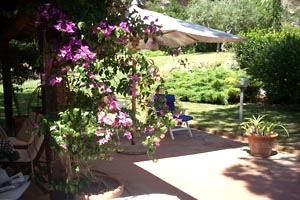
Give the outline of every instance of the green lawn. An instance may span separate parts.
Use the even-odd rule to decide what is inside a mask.
[[[232,134],[238,134],[239,122],[239,104],[235,105],[217,105],[197,103],[181,102],[180,103],[182,107],[188,108],[187,114],[191,115],[195,118],[191,123],[192,126],[199,129],[221,131],[228,132]],[[300,117],[300,110],[294,110],[292,107],[284,106],[266,105],[260,104],[245,104],[243,113],[245,118],[252,116],[250,115],[267,114],[266,119],[271,119],[279,121],[285,124],[290,134],[289,138],[286,135],[282,134],[277,141],[279,143],[285,146],[291,146],[297,149],[300,149],[300,125],[299,121]]]
[[[21,86],[22,90],[22,92],[16,92],[17,102],[14,102],[13,107],[13,111],[15,115],[18,115],[17,107],[16,105],[18,104],[20,109],[19,111],[21,116],[27,114],[27,108],[30,97],[35,88],[39,85],[40,81],[38,80],[30,80],[28,81],[27,81]],[[5,117],[4,108],[3,104],[4,104],[3,90],[3,86],[4,85],[0,84],[0,125],[4,125],[5,124],[4,117]]]
[[[239,109],[239,105],[218,105],[183,102],[179,102],[180,106],[188,108],[187,114],[193,115],[194,119],[191,125],[198,128],[204,129],[223,130],[235,134],[238,129]],[[300,150],[300,111],[292,107],[288,107],[272,105],[256,104],[244,104],[244,116],[249,117],[253,114],[262,114],[260,113],[268,114],[268,117],[274,119],[278,120],[285,124],[291,134],[289,138],[283,136],[277,141],[280,143],[286,145],[291,145]],[[198,62],[209,64],[216,63],[224,64],[229,63],[234,63],[234,59],[233,54],[227,53],[212,53],[208,54],[197,54],[183,55],[182,58],[187,58],[190,64]],[[38,84],[38,81],[28,81],[23,85],[24,93],[18,93],[19,104],[22,107],[21,112],[26,114],[26,107],[31,93]],[[170,67],[175,67],[179,65],[174,58],[170,56],[161,56],[157,57],[152,57],[157,65],[164,71],[170,70]],[[2,84],[0,87],[0,122],[2,126],[4,122],[3,93]]]

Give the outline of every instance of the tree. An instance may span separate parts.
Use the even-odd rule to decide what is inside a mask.
[[[137,52],[135,47],[139,41],[146,41],[151,37],[161,34],[160,27],[153,21],[147,25],[141,18],[129,12],[127,4],[117,1],[112,2],[106,1],[110,3],[106,8],[108,12],[104,19],[97,15],[91,15],[95,10],[91,9],[86,18],[73,14],[73,20],[69,19],[67,13],[49,3],[40,6],[35,21],[36,28],[41,34],[43,65],[42,76],[42,87],[46,97],[44,120],[42,124],[42,133],[46,133],[51,136],[51,143],[53,148],[63,160],[62,165],[66,175],[59,182],[56,189],[76,194],[82,185],[93,178],[87,164],[90,160],[110,158],[110,153],[115,151],[120,142],[121,136],[125,136],[132,141],[133,136],[140,134],[145,136],[144,144],[148,147],[148,157],[154,159],[153,154],[163,136],[163,131],[171,125],[172,115],[168,111],[162,97],[160,108],[165,108],[159,117],[157,115],[154,96],[162,82],[162,79],[158,72],[158,67],[141,52]],[[122,111],[119,107],[117,101],[118,96],[129,96],[138,102],[140,115],[137,115],[136,103],[132,101],[131,110]],[[88,9],[92,6],[88,4]]]
[[[281,28],[282,18],[283,8],[281,2],[281,0],[273,0],[272,3],[272,16],[271,14],[272,20],[272,27],[275,31],[279,31]]]
[[[237,1],[231,0],[214,1],[200,0],[190,2],[187,9],[190,16],[189,19],[195,23],[202,24],[207,26],[236,34],[242,31],[246,31],[255,28],[267,28],[271,27],[274,20],[276,21],[278,17],[277,14],[279,14],[280,10],[277,5],[279,4],[274,5],[275,11],[272,6],[272,1],[248,0],[241,0]],[[276,13],[272,14],[273,10]]]
[[[188,19],[189,16],[185,6],[181,4],[180,4],[178,0],[173,0],[169,1],[169,3],[165,5],[161,5],[160,1],[156,0],[157,1],[147,1],[146,4],[147,9],[149,9],[158,12],[163,13],[169,16],[180,19],[184,20]]]

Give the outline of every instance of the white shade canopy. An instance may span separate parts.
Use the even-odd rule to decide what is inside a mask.
[[[246,40],[246,38],[235,35],[218,30],[195,24],[182,20],[170,17],[166,15],[156,12],[140,8],[136,5],[132,5],[129,9],[130,12],[136,11],[135,15],[140,16],[143,21],[147,24],[149,24],[154,21],[156,25],[161,26],[161,30],[164,35],[154,38],[158,41],[164,45],[173,48],[184,46],[194,43],[200,42],[211,43],[238,42]],[[154,43],[150,39],[146,44],[141,40],[137,48],[142,49],[152,49],[156,48]]]

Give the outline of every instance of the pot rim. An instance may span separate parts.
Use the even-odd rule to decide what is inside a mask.
[[[245,136],[249,137],[253,137],[266,138],[273,138],[278,137],[279,134],[277,132],[273,132],[273,133],[269,135],[264,135],[266,136],[262,135],[256,134],[245,133]]]

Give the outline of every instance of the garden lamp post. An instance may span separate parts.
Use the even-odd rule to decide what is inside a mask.
[[[244,92],[248,85],[248,81],[247,77],[243,76],[239,76],[238,79],[239,83],[238,81],[238,86],[236,87],[240,88],[240,98],[239,115],[239,132],[241,129],[241,124],[243,121],[243,106],[244,96]],[[243,134],[242,131],[241,134]]]

